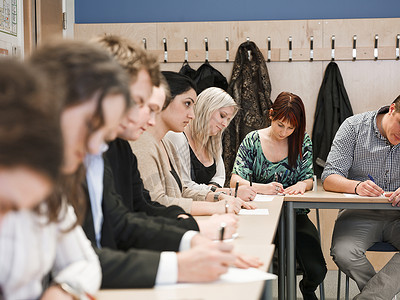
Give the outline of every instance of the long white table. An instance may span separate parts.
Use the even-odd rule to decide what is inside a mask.
[[[264,281],[255,281],[257,282],[239,283],[216,283],[194,284],[180,284],[171,286],[157,287],[149,289],[101,290],[96,296],[97,300],[136,299],[187,299],[197,300],[202,299],[206,300],[235,299],[240,300],[244,299],[249,300],[264,298],[265,299],[272,299],[271,286],[267,286],[267,293],[263,294],[264,288]],[[260,269],[267,271],[272,260],[274,249],[273,240],[277,229],[283,203],[283,197],[275,197],[273,201],[269,202],[259,202],[255,203],[258,208],[266,208],[270,211],[268,216],[239,216],[239,221],[238,236],[234,241],[236,251],[252,255],[259,257],[264,264]],[[197,217],[200,218],[208,218],[206,217]]]

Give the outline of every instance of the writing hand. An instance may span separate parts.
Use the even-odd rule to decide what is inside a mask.
[[[377,197],[381,196],[384,192],[382,188],[381,188],[372,181],[371,180],[367,180],[360,183],[357,188],[357,194],[361,196]]]

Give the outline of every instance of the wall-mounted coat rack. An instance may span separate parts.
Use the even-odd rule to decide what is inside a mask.
[[[237,47],[248,39],[256,43],[263,54],[267,62],[326,61],[395,60],[400,58],[400,18],[387,19],[352,19],[330,20],[295,20],[261,21],[199,22],[175,23],[136,23],[114,24],[75,24],[75,32],[76,38],[89,39],[96,35],[107,33],[122,35],[140,43],[149,51],[157,55],[160,62],[175,63],[181,63],[185,61],[202,63],[206,60],[213,62],[234,62]],[[186,38],[187,42],[181,43]]]
[[[258,45],[266,58],[266,62],[281,61],[286,61],[290,62],[295,61],[313,61],[358,60],[399,59],[399,46],[400,34],[395,35],[392,47],[388,46],[378,47],[379,34],[375,34],[371,40],[371,47],[363,47],[357,48],[357,35],[355,34],[349,43],[349,47],[335,47],[336,35],[331,35],[331,48],[315,48],[314,44],[316,40],[314,36],[309,36],[310,45],[309,49],[293,47],[294,41],[292,36],[288,37],[288,48],[275,48],[271,47],[272,41],[271,37],[267,37],[267,41],[266,45]],[[163,50],[147,50],[161,57],[160,61],[167,62],[204,62],[201,56],[205,57],[205,61],[224,62],[234,61],[230,54],[230,37],[225,37],[225,49],[211,49],[209,46],[209,38],[204,37],[204,50],[196,49],[188,50],[188,40],[185,36],[184,41],[184,45],[181,50],[167,50],[167,38],[162,38]],[[146,38],[143,38],[144,47],[146,48]],[[248,36],[244,42],[249,42],[250,38]],[[249,50],[249,61],[251,55]],[[204,55],[199,55],[202,51]]]

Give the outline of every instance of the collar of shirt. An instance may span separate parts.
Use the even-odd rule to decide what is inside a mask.
[[[377,137],[383,140],[385,140],[385,142],[390,144],[388,140],[382,135],[377,125],[377,116],[380,114],[385,114],[389,111],[389,107],[391,107],[387,105],[382,107],[377,110],[375,115],[373,119],[374,120],[373,125],[374,130]]]

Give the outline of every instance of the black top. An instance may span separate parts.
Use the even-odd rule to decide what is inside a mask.
[[[176,181],[178,185],[181,192],[182,194],[183,189],[181,180],[180,180],[179,176],[173,166],[171,162],[170,163],[171,170],[170,171],[172,175]]]
[[[190,153],[191,175],[191,179],[195,182],[199,184],[207,184],[207,185],[211,183],[211,179],[215,176],[216,172],[216,164],[215,159],[212,165],[208,167],[205,167],[198,159],[189,144]]]

